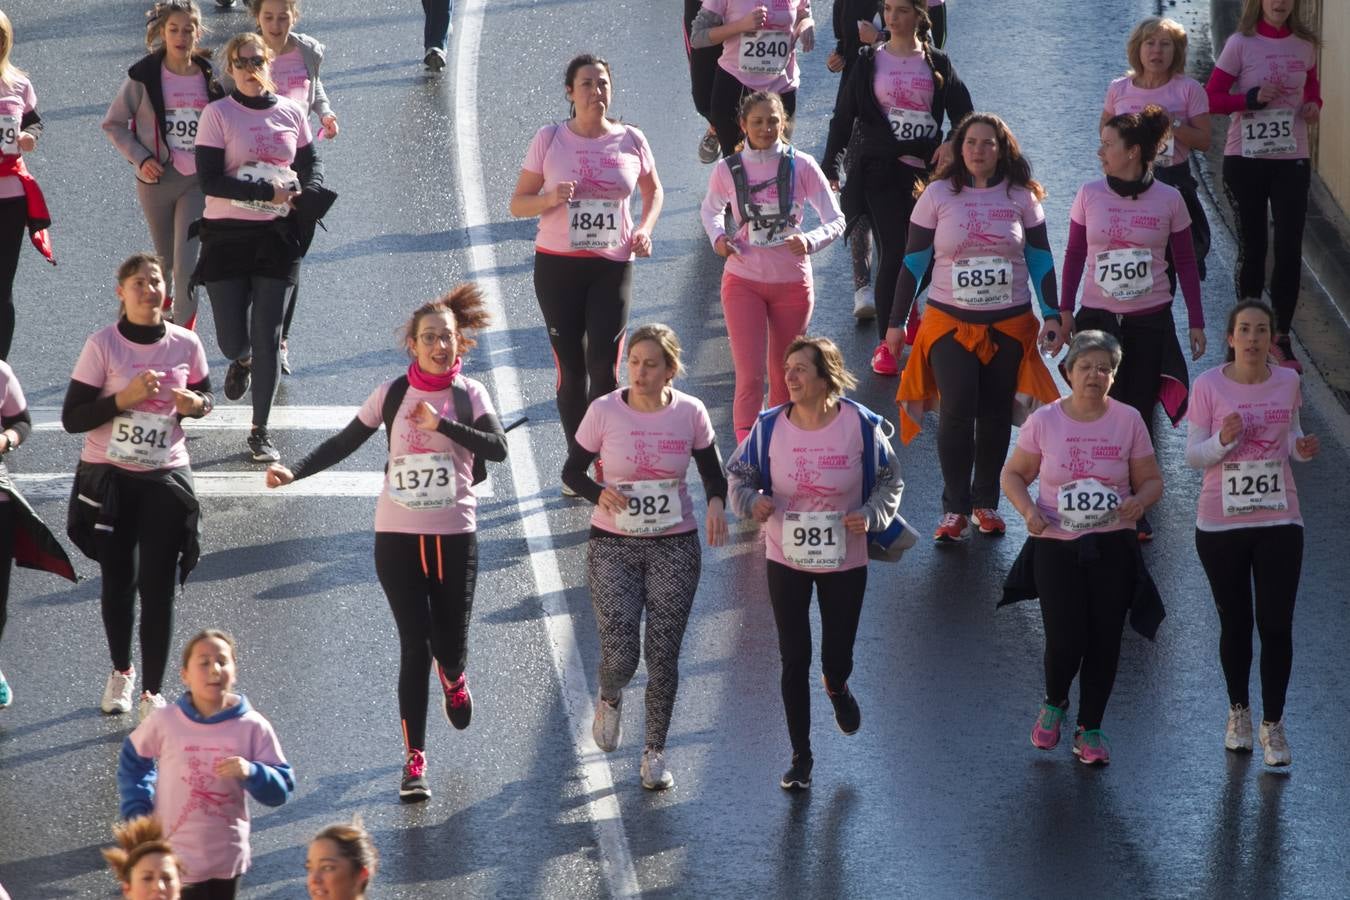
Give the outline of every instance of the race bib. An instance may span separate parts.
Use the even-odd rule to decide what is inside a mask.
[[[0,153],[8,155],[16,155],[20,153],[18,145],[18,138],[21,132],[21,118],[16,115],[0,115]]]
[[[166,110],[165,123],[166,142],[172,151],[190,152],[194,150],[200,111],[194,108],[175,108]]]
[[[1244,112],[1240,121],[1241,133],[1241,152],[1243,157],[1256,158],[1270,155],[1292,153],[1297,150],[1297,141],[1294,134],[1294,122],[1295,110],[1287,107]]]
[[[781,31],[763,30],[742,33],[738,58],[738,67],[745,73],[769,75],[777,75],[785,71],[791,47],[791,40],[788,32]]]
[[[615,525],[622,533],[635,536],[658,534],[678,525],[684,520],[678,479],[667,479],[630,482],[617,484],[616,489],[626,497],[628,505],[626,511],[615,516]]]
[[[623,201],[615,200],[584,199],[568,201],[569,222],[569,243],[572,250],[602,250],[618,248],[621,244],[622,214],[621,205]]]
[[[1106,294],[1118,300],[1131,300],[1148,293],[1153,288],[1153,275],[1152,270],[1153,258],[1152,251],[1146,248],[1121,248],[1099,252],[1096,256],[1094,279],[1098,287]]]
[[[938,125],[928,110],[889,108],[887,115],[893,135],[900,141],[934,139],[938,138]]]
[[[1013,269],[1011,261],[1006,258],[997,256],[984,256],[953,260],[952,264],[951,289],[953,301],[968,306],[1010,305],[1012,298]]]
[[[803,569],[833,569],[839,567],[846,555],[846,533],[842,521],[844,513],[831,511],[819,512],[789,511],[784,513],[781,535],[781,542],[784,558],[790,563]]]
[[[1058,492],[1057,504],[1061,528],[1070,531],[1081,531],[1113,524],[1118,520],[1118,510],[1122,499],[1115,490],[1092,478],[1086,478],[1062,484]]]
[[[1261,511],[1283,512],[1288,509],[1284,478],[1284,464],[1281,459],[1251,460],[1222,464],[1222,492],[1223,512],[1225,516],[1236,516]]]
[[[780,245],[786,242],[788,236],[800,233],[800,228],[793,224],[788,217],[774,215],[748,219],[748,227],[750,243],[754,246],[765,247]]]
[[[281,187],[293,190],[299,190],[298,175],[290,168],[262,162],[250,162],[240,167],[234,177],[254,183],[264,183],[274,187]],[[232,200],[231,205],[238,207],[282,217],[288,216],[292,208],[287,204],[276,204],[269,201],[245,200]]]
[[[1161,146],[1155,158],[1155,167],[1169,167],[1175,164],[1176,151],[1175,142],[1175,137],[1170,136]]]
[[[386,479],[390,499],[399,505],[411,510],[441,509],[452,505],[456,502],[457,489],[454,455],[449,453],[426,453],[401,456],[390,458]]]
[[[109,461],[149,469],[165,468],[170,456],[175,416],[165,416],[134,410],[125,410],[112,419],[112,428],[105,452]]]

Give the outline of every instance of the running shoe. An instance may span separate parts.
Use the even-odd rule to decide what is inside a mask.
[[[251,360],[248,362],[232,361],[229,366],[225,377],[223,392],[228,400],[237,401],[247,392],[251,381]]]
[[[456,680],[450,681],[446,676],[438,661],[435,668],[444,693],[444,710],[447,720],[452,727],[458,730],[464,730],[469,726],[472,712],[472,700],[464,672]]]
[[[674,782],[673,777],[667,768],[664,759],[664,751],[648,747],[644,749],[640,766],[640,774],[642,787],[647,790],[654,791],[659,791],[671,788]]]
[[[871,362],[871,366],[874,373],[885,376],[897,376],[899,372],[897,361],[885,343],[880,343],[874,352]]]
[[[1044,701],[1031,731],[1031,744],[1038,749],[1047,751],[1052,750],[1058,745],[1061,737],[1061,726],[1066,710]]]
[[[861,713],[858,703],[846,684],[839,692],[832,692],[829,688],[828,684],[822,674],[822,683],[833,706],[837,725],[842,733],[846,735],[853,735],[859,730],[861,722]]]
[[[1110,761],[1110,749],[1108,739],[1100,729],[1086,730],[1080,725],[1073,738],[1073,752],[1084,765],[1107,765]]]
[[[420,802],[428,800],[432,796],[426,776],[426,759],[424,751],[413,749],[408,751],[399,792],[400,800],[406,803]]]
[[[1259,732],[1259,738],[1264,754],[1264,761],[1267,766],[1278,767],[1283,767],[1291,765],[1291,754],[1282,719],[1274,723],[1263,720],[1260,725]]]
[[[874,289],[869,285],[863,285],[855,290],[854,299],[853,316],[860,321],[871,320],[875,318],[876,312],[874,300]]]
[[[721,146],[715,130],[710,127],[701,139],[698,148],[698,158],[702,164],[711,164],[717,162],[721,157]]]
[[[780,780],[780,787],[789,791],[801,791],[809,788],[811,784],[811,774],[813,766],[813,758],[809,753],[804,755],[794,753],[791,766]]]
[[[445,51],[439,48],[431,47],[433,48],[427,48],[424,57],[424,65],[427,70],[431,72],[440,72],[446,67],[446,56]]]
[[[602,751],[612,752],[618,748],[622,737],[621,715],[622,695],[612,703],[601,697],[597,701],[592,731],[594,742]]]
[[[293,374],[292,368],[290,364],[288,349],[288,340],[283,338],[280,344],[279,355],[279,367],[282,374],[289,375]]]
[[[247,440],[247,445],[251,453],[253,461],[271,463],[280,461],[281,457],[279,452],[274,445],[266,428],[262,427],[253,427]]]
[[[232,8],[235,6],[235,0],[215,0],[217,7],[225,9]]]
[[[114,671],[109,675],[101,701],[100,708],[105,714],[121,714],[130,712],[132,707],[135,681],[135,670],[133,666],[125,672]]]
[[[13,698],[13,693],[11,688],[2,671],[0,671],[0,708],[5,708],[11,705]]]
[[[995,509],[983,508],[978,508],[972,511],[972,522],[982,534],[1002,536],[1006,531],[1006,523]]]
[[[1137,538],[1140,543],[1147,543],[1152,541],[1154,534],[1152,527],[1146,516],[1141,516],[1136,523],[1136,532]]]
[[[1253,748],[1252,721],[1250,708],[1242,704],[1232,704],[1229,710],[1224,745],[1227,750],[1237,752],[1251,752]]]
[[[157,693],[153,694],[147,691],[143,691],[140,697],[138,708],[138,722],[143,721],[147,718],[157,709],[162,708],[167,706],[167,702],[161,694]]]
[[[938,543],[955,543],[964,542],[970,536],[971,530],[969,522],[966,516],[954,513],[945,513],[941,519],[934,533],[934,540]]]
[[[1271,343],[1270,356],[1279,366],[1293,369],[1301,375],[1304,368],[1294,355],[1290,338],[1285,335],[1275,338]]]

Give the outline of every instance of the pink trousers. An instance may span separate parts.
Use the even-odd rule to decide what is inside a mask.
[[[721,287],[721,296],[735,370],[733,421],[738,444],[748,434],[762,408],[767,374],[770,406],[787,402],[788,396],[783,374],[784,355],[787,347],[797,337],[806,333],[814,302],[813,286],[808,283],[762,283],[748,280],[724,272]]]

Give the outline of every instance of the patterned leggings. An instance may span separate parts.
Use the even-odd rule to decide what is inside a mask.
[[[678,656],[700,576],[701,552],[697,531],[658,538],[591,534],[588,551],[588,577],[601,643],[600,696],[613,701],[636,673],[641,647],[640,621],[646,608],[645,655],[647,669],[645,745],[663,750],[678,687]]]

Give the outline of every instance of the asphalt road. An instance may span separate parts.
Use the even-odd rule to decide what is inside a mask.
[[[511,221],[506,206],[529,137],[541,123],[566,117],[560,73],[573,52],[594,49],[613,63],[617,113],[647,132],[667,191],[654,257],[636,265],[634,322],[667,321],[683,336],[690,373],[684,387],[706,400],[725,451],[729,450],[732,374],[717,290],[721,267],[696,220],[708,173],[693,153],[703,126],[691,108],[675,3],[459,0],[451,68],[436,78],[420,70],[421,17],[413,3],[336,1],[307,4],[301,29],[329,45],[324,75],[343,133],[319,149],[340,200],[308,259],[282,406],[352,407],[404,365],[394,331],[414,304],[465,277],[483,278],[506,314],[468,362],[506,412],[529,415],[480,510],[481,567],[468,667],[477,711],[466,733],[429,721],[430,803],[409,808],[396,801],[402,746],[394,700],[397,640],[371,561],[373,498],[355,489],[319,497],[230,491],[206,499],[205,556],[176,607],[175,646],[202,626],[228,627],[240,639],[240,687],[273,723],[300,780],[296,798],[277,811],[257,807],[245,897],[300,897],[305,841],[322,826],[360,812],[382,851],[374,897],[661,896],[1051,897],[1350,896],[1345,824],[1350,792],[1339,747],[1350,690],[1344,654],[1350,569],[1339,513],[1350,504],[1346,417],[1310,371],[1303,426],[1323,436],[1323,456],[1298,471],[1308,532],[1288,717],[1295,766],[1279,774],[1221,749],[1225,707],[1212,602],[1191,541],[1198,478],[1182,461],[1184,433],[1158,429],[1167,493],[1153,516],[1159,537],[1145,553],[1170,612],[1155,644],[1128,633],[1106,725],[1114,763],[1102,772],[1030,748],[1026,737],[1040,697],[1041,622],[1032,604],[994,613],[1000,585],[1024,533],[941,550],[924,541],[897,566],[873,566],[851,684],[864,709],[865,728],[847,739],[834,730],[823,694],[814,701],[816,780],[807,796],[787,797],[776,783],[790,756],[778,696],[778,657],[760,549],[751,530],[705,557],[668,750],[677,787],[653,796],[638,786],[641,673],[630,690],[624,748],[605,759],[587,738],[598,648],[583,572],[587,510],[556,496],[563,446],[553,404],[551,359],[531,287],[532,222]],[[30,163],[54,210],[57,269],[25,250],[16,289],[20,317],[12,362],[34,408],[58,406],[83,337],[113,318],[112,270],[127,253],[148,245],[129,170],[97,128],[125,68],[141,54],[142,2],[51,3],[26,0],[5,5],[17,31],[14,59],[32,75],[48,131]],[[98,611],[98,567],[80,557],[78,586],[27,570],[15,573],[1,662],[17,698],[0,716],[0,880],[16,899],[110,895],[116,890],[97,853],[116,814],[115,755],[132,722],[96,710],[108,666]],[[1096,124],[1106,84],[1122,70],[1125,32],[1157,2],[955,0],[950,50],[979,107],[1005,115],[1050,192],[1046,205],[1053,245],[1062,248],[1075,189],[1096,176]],[[874,331],[853,324],[846,247],[818,255],[815,330],[836,338],[863,373]],[[903,513],[925,533],[937,522],[941,493],[932,422],[901,455],[907,484]],[[808,152],[821,151],[835,86],[823,39],[806,63],[795,141]],[[11,460],[28,484],[73,470],[80,442],[48,428]],[[243,428],[195,431],[190,444],[199,473],[262,473],[243,458]],[[1217,364],[1229,280],[1213,276],[1204,288],[1212,348],[1201,366]],[[316,428],[277,428],[278,447],[293,461],[325,436]],[[865,373],[857,397],[892,416],[894,382]],[[243,13],[207,9],[215,43],[248,26]],[[358,478],[382,463],[377,439],[341,467]],[[1166,10],[1198,28],[1208,21],[1203,2],[1184,0]],[[1210,272],[1231,268],[1232,244],[1217,230]],[[40,513],[59,526],[65,502],[35,489]],[[209,320],[200,327],[216,373],[224,374]]]

